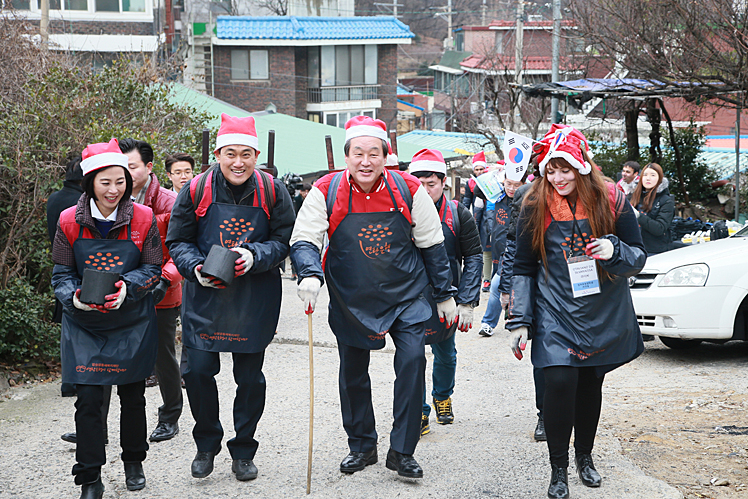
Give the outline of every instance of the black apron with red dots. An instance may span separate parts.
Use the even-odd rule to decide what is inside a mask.
[[[224,289],[204,287],[197,282],[184,281],[182,313],[183,341],[185,346],[205,351],[218,352],[255,353],[263,351],[273,338],[277,326],[281,301],[281,282],[279,268],[260,273],[248,273],[234,279],[231,285]],[[197,246],[205,257],[214,243],[230,249],[245,242],[258,243],[266,241],[270,236],[269,217],[262,207],[211,202],[204,216],[198,218]],[[261,195],[258,189],[254,196]]]
[[[548,269],[553,275],[547,277],[541,264],[536,281],[535,330],[531,354],[533,366],[540,368],[559,365],[580,367],[593,366],[616,365],[627,362],[641,353],[643,346],[640,332],[633,309],[627,279],[620,277],[610,280],[600,280],[600,293],[574,298],[567,262],[568,257],[584,254],[584,248],[591,240],[592,232],[588,219],[575,219],[570,221],[558,221],[553,218],[545,233],[545,243]]]
[[[461,275],[461,269],[458,259],[458,246],[459,244],[458,235],[455,230],[455,221],[458,216],[455,202],[447,200],[445,196],[443,196],[439,212],[444,238],[444,245],[449,259],[450,267],[452,274],[452,285],[458,288]],[[457,321],[448,329],[444,323],[439,320],[435,301],[433,298],[432,289],[429,285],[424,293],[424,295],[431,306],[432,314],[430,318],[426,323],[426,344],[436,344],[449,338],[455,333],[457,326]]]
[[[147,293],[146,298],[136,301],[126,299],[118,309],[102,313],[98,311],[80,311],[76,309],[73,315],[66,311],[63,315],[61,345],[63,381],[67,383],[94,385],[122,385],[140,381],[151,375],[155,364],[158,338],[155,308],[151,293]],[[84,236],[84,227],[80,228],[79,234],[73,245],[77,271],[81,277],[84,269],[89,268],[102,271],[114,271],[124,274],[140,266],[141,251],[131,239],[131,226],[127,225],[127,239],[94,239]]]
[[[329,325],[341,344],[364,349],[379,349],[385,346],[385,336],[396,319],[408,308],[415,305],[411,319],[415,323],[427,320],[431,312],[422,294],[429,283],[421,256],[411,238],[411,224],[399,208],[387,178],[382,177],[395,208],[385,212],[352,213],[352,186],[349,186],[348,212],[332,234],[326,255],[325,274],[330,294]]]

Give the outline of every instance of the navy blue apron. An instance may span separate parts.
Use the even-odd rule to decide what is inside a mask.
[[[615,366],[629,361],[638,356],[643,349],[640,331],[634,311],[627,279],[613,276],[613,280],[600,281],[601,293],[573,299],[567,257],[581,255],[593,234],[588,219],[577,220],[574,216],[574,221],[560,221],[552,220],[545,233],[545,245],[549,272],[555,274],[546,279],[544,267],[540,268],[536,279],[538,290],[536,305],[536,331],[533,339],[532,358],[533,365],[540,368],[558,365],[579,367],[592,366]]]
[[[339,342],[346,345],[363,349],[379,349],[384,347],[386,334],[396,319],[408,308],[408,320],[413,324],[427,320],[431,311],[422,293],[429,283],[421,255],[411,238],[411,225],[399,208],[387,178],[383,177],[394,207],[386,212],[352,213],[352,186],[349,185],[348,212],[331,236],[326,256],[325,274],[330,294],[329,323]]]
[[[275,333],[279,316],[281,301],[281,281],[279,269],[276,267],[266,272],[253,274],[249,273],[234,279],[231,285],[224,289],[207,288],[196,282],[185,280],[183,291],[182,320],[184,345],[200,350],[216,352],[255,353],[263,351],[271,341]],[[227,248],[232,248],[245,242],[260,243],[270,238],[269,217],[261,207],[211,202],[204,216],[198,219],[197,245],[203,256],[207,256],[213,244],[221,245]],[[255,196],[260,196],[260,190],[256,189]]]
[[[458,288],[461,275],[461,268],[457,257],[459,242],[454,230],[453,220],[458,216],[456,208],[453,202],[449,201],[443,195],[439,212],[444,238],[444,244],[449,260],[452,276],[452,285]],[[441,322],[438,317],[435,300],[433,298],[431,286],[428,286],[424,294],[431,307],[432,313],[431,317],[426,321],[426,344],[435,344],[450,338],[455,332],[457,328],[457,320],[450,328],[446,328],[446,323]]]
[[[123,385],[143,380],[152,373],[157,351],[157,328],[155,306],[150,292],[146,297],[137,301],[125,300],[119,309],[103,313],[96,311],[77,311],[73,316],[65,310],[62,320],[61,357],[64,383],[95,385]],[[139,267],[141,251],[131,239],[131,226],[127,224],[127,239],[90,239],[82,237],[84,229],[80,228],[79,235],[73,245],[78,273],[81,277],[85,268],[126,273]]]

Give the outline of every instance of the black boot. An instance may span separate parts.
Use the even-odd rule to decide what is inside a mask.
[[[583,484],[588,487],[600,487],[601,483],[601,477],[595,469],[591,454],[581,454],[575,457],[578,476]]]
[[[81,494],[80,499],[102,499],[105,487],[104,486],[99,475],[96,480],[91,482],[82,484],[81,489]]]
[[[569,496],[568,481],[567,468],[561,468],[555,465],[552,465],[552,474],[550,483],[547,494],[550,499],[567,499]]]
[[[141,462],[124,462],[124,467],[127,490],[131,491],[142,490],[145,486],[146,480]]]

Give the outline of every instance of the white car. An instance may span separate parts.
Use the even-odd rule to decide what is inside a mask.
[[[637,318],[642,334],[658,336],[665,345],[675,349],[692,348],[704,341],[723,343],[729,340],[747,340],[748,299],[748,226],[731,237],[681,248],[649,257],[641,273],[628,279]]]

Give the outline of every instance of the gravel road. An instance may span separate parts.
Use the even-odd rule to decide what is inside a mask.
[[[432,415],[431,433],[422,438],[415,455],[425,472],[422,480],[403,479],[384,467],[392,411],[393,351],[391,345],[372,354],[370,369],[378,431],[380,462],[351,476],[339,473],[338,465],[347,452],[346,436],[341,423],[337,385],[338,358],[334,338],[327,324],[327,299],[324,287],[314,317],[315,410],[312,497],[439,498],[499,497],[504,498],[545,498],[550,472],[546,444],[533,442],[532,433],[536,421],[530,359],[519,362],[510,354],[504,331],[485,339],[477,333],[488,295],[476,311],[476,326],[468,333],[457,333],[458,362],[457,383],[453,401],[456,420],[453,425],[437,426]],[[216,459],[216,469],[207,479],[192,479],[189,469],[196,450],[191,435],[193,422],[185,396],[185,410],[180,421],[181,432],[173,440],[152,444],[144,465],[147,481],[144,491],[127,492],[116,436],[119,427],[116,395],[110,411],[108,461],[102,472],[106,498],[172,498],[305,497],[309,411],[307,321],[296,294],[294,281],[283,279],[284,300],[276,339],[267,349],[264,373],[267,379],[267,405],[256,436],[260,443],[255,462],[259,469],[258,480],[239,483],[230,472],[231,460],[225,447]],[[59,397],[59,381],[26,388],[12,388],[11,397],[0,404],[0,498],[77,498],[80,492],[69,473],[74,463],[74,447],[59,438],[62,433],[73,430],[74,399]],[[677,489],[647,475],[625,456],[612,425],[601,426],[593,456],[604,481],[601,489],[586,489],[580,482],[573,467],[569,468],[571,496],[576,499],[609,498],[673,499],[684,497]],[[617,370],[606,383],[606,392],[620,398],[621,393],[652,382],[652,373],[634,363]],[[222,354],[223,369],[218,376],[222,421],[226,434],[224,442],[233,435],[231,406],[234,390],[230,354]],[[146,390],[149,431],[155,426],[160,397],[157,387]],[[612,409],[605,401],[602,415]],[[432,357],[427,347],[429,374]]]

